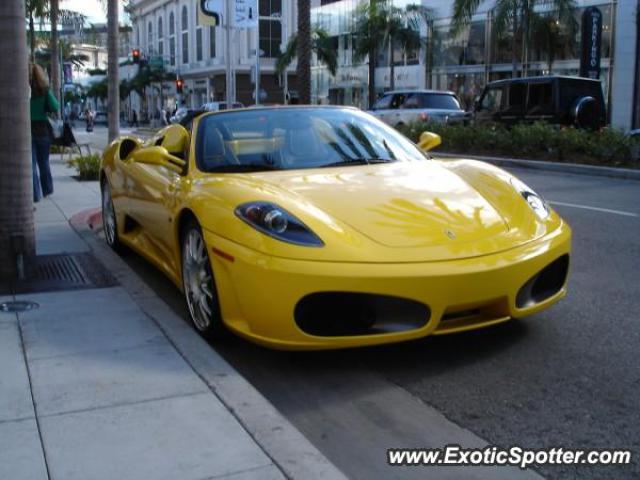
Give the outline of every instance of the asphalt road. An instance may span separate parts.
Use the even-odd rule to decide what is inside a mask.
[[[507,447],[517,445],[536,449],[558,447],[581,449],[627,448],[633,450],[633,465],[621,467],[589,466],[541,466],[536,470],[549,479],[640,479],[640,256],[640,182],[516,169],[512,171],[552,202],[575,231],[569,296],[554,307],[538,315],[481,331],[451,336],[433,337],[398,345],[335,352],[295,353],[269,351],[235,338],[213,346],[349,477],[356,479],[467,478],[471,476],[420,467],[393,468],[385,466],[387,447],[420,448],[430,443],[434,408],[456,424],[495,445]],[[161,274],[135,255],[128,255],[127,262],[163,297],[169,306],[187,320],[187,312],[179,292]]]

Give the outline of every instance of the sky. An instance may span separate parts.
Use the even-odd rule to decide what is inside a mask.
[[[88,17],[88,21],[94,23],[102,23],[106,22],[106,8],[100,0],[61,0],[60,7],[66,9],[82,13]],[[122,2],[120,2],[121,7],[120,12],[120,20],[123,20]]]

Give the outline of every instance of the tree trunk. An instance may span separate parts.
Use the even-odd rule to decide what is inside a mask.
[[[310,4],[310,0],[297,0],[298,10],[298,15],[297,22],[298,26],[297,59],[297,71],[299,86],[299,104],[311,104],[311,39]]]
[[[119,27],[118,16],[118,0],[108,0],[108,9],[107,13],[108,29],[108,102],[107,110],[108,116],[108,138],[110,142],[119,137],[119,118],[120,114],[119,81],[118,42]]]
[[[517,6],[514,11],[513,24],[512,50],[512,76],[513,78],[517,77],[518,54],[517,53],[517,29],[518,25],[517,16],[518,18]]]
[[[27,55],[25,23],[25,0],[1,0],[0,5],[0,104],[11,108],[0,108],[0,281],[11,281],[20,273],[21,257],[26,264],[35,254],[35,242],[33,208],[33,193],[29,109]]]
[[[29,29],[30,61],[34,63],[35,57],[35,28],[34,21],[33,12],[29,12]]]
[[[431,20],[427,24],[427,42],[425,48],[425,88],[430,89],[432,86],[432,78],[431,74],[432,72],[433,50],[433,24]]]
[[[61,68],[59,56],[59,36],[58,27],[59,5],[59,0],[50,0],[50,6],[51,34],[50,42],[51,62],[51,89],[62,106],[62,99],[60,95],[60,88],[61,84],[60,79],[60,70]]]
[[[393,38],[390,38],[389,43],[389,47],[390,53],[389,51],[390,73],[390,90],[394,90],[395,88],[395,73],[394,54],[395,52]]]
[[[377,51],[375,48],[370,48],[368,55],[368,103],[369,109],[372,109],[376,99],[375,72],[376,69]]]

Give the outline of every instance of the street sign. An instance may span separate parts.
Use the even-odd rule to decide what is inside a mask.
[[[231,27],[245,29],[250,29],[257,28],[258,22],[258,4],[257,0],[230,0]],[[200,0],[199,4],[200,6],[198,13],[200,23],[204,25],[221,25],[221,19],[223,18],[225,6],[223,0]]]
[[[198,19],[200,25],[213,26],[220,26],[224,11],[224,4],[223,0],[199,0]]]
[[[257,28],[258,24],[258,5],[257,0],[231,0],[232,16],[232,26],[243,29],[250,29]]]
[[[162,68],[164,65],[164,60],[162,56],[154,56],[149,59],[149,66],[153,68]]]
[[[582,18],[581,52],[580,65],[580,76],[595,79],[599,79],[600,75],[601,49],[601,40],[603,16],[600,10],[596,7],[590,7],[585,9]]]

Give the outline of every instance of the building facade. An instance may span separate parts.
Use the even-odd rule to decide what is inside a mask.
[[[512,44],[499,38],[494,30],[493,1],[483,1],[468,27],[455,37],[450,34],[452,1],[446,0],[423,0],[421,6],[432,9],[431,21],[421,21],[420,32],[425,41],[419,52],[406,56],[399,50],[393,55],[395,68],[394,88],[430,88],[455,91],[466,107],[470,107],[487,82],[511,77],[514,69]],[[580,63],[580,23],[584,8],[597,5],[603,15],[600,75],[612,125],[625,129],[638,128],[638,93],[640,86],[638,67],[638,12],[640,2],[636,0],[577,0],[577,8],[573,13],[578,29],[559,46],[555,46],[550,60],[549,50],[532,39],[529,43],[529,48],[518,53],[517,75],[545,75],[549,74],[578,75]],[[338,52],[339,68],[335,77],[330,75],[326,68],[318,64],[313,67],[313,97],[315,102],[348,104],[367,108],[368,72],[366,61],[357,61],[353,54],[355,13],[359,0],[322,0],[321,4],[312,9],[312,21],[330,33]],[[375,77],[377,95],[390,88],[389,52],[380,52]],[[405,0],[393,0],[395,5],[401,8],[412,2]]]
[[[290,66],[287,81],[275,74],[275,61],[288,36],[295,31],[295,0],[259,0],[259,38],[255,30],[231,28],[227,34],[227,25],[213,26],[201,24],[198,12],[200,2],[195,0],[132,0],[130,12],[132,31],[130,48],[139,48],[144,59],[156,65],[163,65],[165,70],[184,80],[183,94],[177,94],[174,82],[163,82],[163,86],[149,89],[148,108],[152,114],[162,108],[172,109],[179,105],[196,109],[206,102],[226,100],[226,70],[227,62],[231,64],[233,100],[248,105],[255,104],[255,86],[256,44],[258,39],[260,52],[260,103],[284,103],[287,85],[295,97],[295,66]],[[227,36],[231,39],[228,50],[226,44]]]

